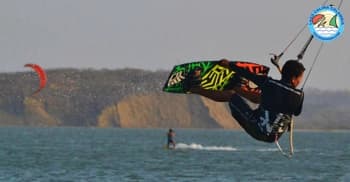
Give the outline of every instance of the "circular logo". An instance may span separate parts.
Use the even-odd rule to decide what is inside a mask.
[[[308,23],[309,29],[312,35],[322,41],[330,41],[335,39],[339,36],[340,36],[344,29],[344,20],[342,15],[338,9],[332,6],[321,6],[313,11],[310,16]]]

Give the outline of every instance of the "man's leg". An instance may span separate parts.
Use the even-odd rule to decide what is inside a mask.
[[[254,103],[259,104],[260,102],[260,94],[251,93],[241,89],[241,87],[235,87],[231,90],[218,91],[212,90],[203,89],[202,87],[195,87],[190,89],[190,92],[196,94],[207,97],[208,98],[218,102],[226,102],[230,101],[233,95],[236,94],[237,94],[245,98]]]
[[[257,93],[253,93],[246,90],[243,90],[240,85],[237,85],[233,88],[236,93],[241,96],[256,104],[259,104],[261,100],[261,98],[260,94]],[[231,70],[230,66],[230,62],[226,59],[221,59],[219,64],[224,67]],[[241,79],[240,77],[239,79]]]
[[[258,115],[256,115],[255,110],[254,110],[238,95],[234,95],[236,96],[233,96],[229,103],[230,110],[232,115],[235,119],[240,125],[249,135],[258,140],[267,142],[271,142],[274,140],[270,141],[269,138],[263,133],[262,133],[258,125]]]
[[[172,143],[174,149],[176,147],[176,143],[174,141]]]
[[[190,92],[196,94],[206,97],[213,100],[217,102],[226,102],[230,101],[230,100],[235,93],[235,91],[233,90],[229,90],[219,91],[203,89],[202,87],[195,87],[190,89]]]
[[[240,87],[235,87],[234,89],[237,94],[246,99],[247,99],[252,102],[256,104],[260,104],[261,100],[261,95],[259,93],[255,93],[244,90]]]

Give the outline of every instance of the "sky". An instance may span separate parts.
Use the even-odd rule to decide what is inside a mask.
[[[315,0],[309,1],[299,0],[202,0],[53,0],[0,0],[0,59],[1,63],[0,72],[7,72],[28,71],[22,66],[27,63],[37,63],[46,69],[63,68],[81,68],[106,69],[137,68],[155,71],[160,70],[170,70],[174,65],[187,62],[202,60],[217,60],[223,58],[234,60],[257,62],[272,67],[269,53],[280,53],[306,23],[312,11],[320,6],[325,0]],[[346,23],[350,15],[350,2],[345,0],[341,8],[345,23],[345,28],[341,37],[325,44],[309,79],[306,87],[310,87],[331,90],[350,90],[350,83],[348,79],[350,66],[350,31]],[[307,28],[292,46],[288,49],[281,62],[290,59],[294,59],[310,35]],[[312,42],[303,60],[308,72],[321,42],[317,40]],[[271,69],[271,77],[280,78],[275,69]],[[340,0],[328,1],[337,5]]]

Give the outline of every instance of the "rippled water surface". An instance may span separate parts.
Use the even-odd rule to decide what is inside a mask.
[[[176,140],[178,144],[176,150],[168,150],[163,147],[166,141],[166,129],[107,129],[85,128],[28,128],[6,127],[0,129],[0,181],[277,181],[350,181],[350,132],[295,132],[295,154],[291,160],[281,155],[274,144],[257,142],[243,132],[224,130],[200,130],[176,129]],[[288,146],[287,135],[281,139],[282,148]]]

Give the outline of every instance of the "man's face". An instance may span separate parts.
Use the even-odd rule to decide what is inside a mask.
[[[291,81],[292,86],[295,88],[302,82],[304,76],[304,72],[297,77],[293,77]]]

